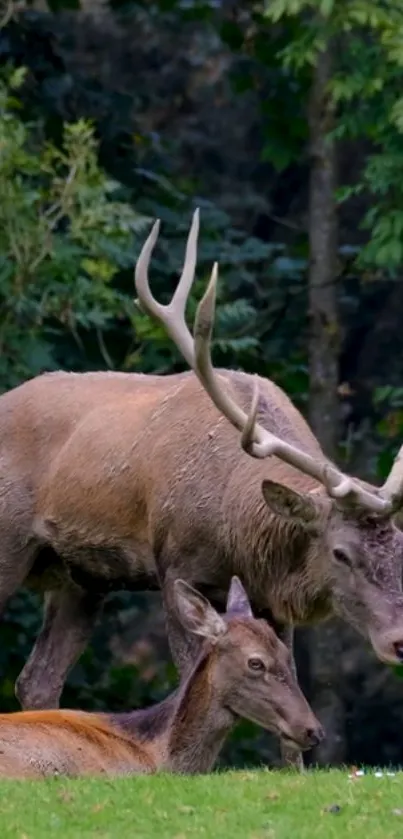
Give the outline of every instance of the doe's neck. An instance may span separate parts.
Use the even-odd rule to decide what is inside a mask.
[[[213,767],[224,742],[236,722],[235,716],[223,706],[221,699],[213,684],[212,673],[215,655],[214,650],[203,645],[197,660],[191,670],[183,679],[178,689],[161,702],[147,709],[128,713],[114,715],[114,722],[125,731],[128,736],[140,741],[151,748],[155,756],[158,770],[190,774],[207,772]]]
[[[233,713],[223,705],[222,699],[214,684],[213,673],[215,654],[214,650],[203,648],[194,667],[179,690],[177,702],[172,716],[167,734],[164,769],[173,772],[191,774],[207,772],[213,767],[226,738],[237,721]]]

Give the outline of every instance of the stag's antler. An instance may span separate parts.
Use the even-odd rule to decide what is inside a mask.
[[[253,457],[264,458],[273,455],[322,483],[330,497],[340,501],[344,499],[358,503],[373,512],[386,513],[391,511],[397,495],[403,494],[403,447],[387,480],[381,490],[370,491],[332,465],[316,458],[279,438],[261,426],[257,421],[259,391],[258,378],[256,377],[251,408],[248,416],[225,390],[225,383],[214,369],[211,359],[210,347],[214,321],[216,289],[218,274],[218,264],[214,264],[209,284],[196,312],[193,339],[185,321],[185,310],[196,267],[199,220],[199,211],[195,210],[188,238],[184,266],[178,286],[170,304],[166,306],[159,304],[152,295],[148,280],[148,268],[152,252],[158,237],[160,222],[156,222],[141,252],[135,271],[135,284],[139,300],[144,310],[162,323],[217,408],[241,433],[241,443],[244,450]]]
[[[148,269],[152,253],[158,238],[160,226],[160,220],[156,221],[142,249],[135,268],[135,286],[142,309],[150,316],[164,325],[168,334],[172,339],[184,357],[188,365],[194,370],[194,344],[192,336],[186,324],[185,315],[186,304],[194,279],[197,257],[197,247],[199,228],[199,209],[195,210],[187,241],[184,265],[180,279],[170,304],[164,305],[158,303],[152,294],[149,284]]]
[[[392,508],[392,512],[396,512],[402,508],[403,504],[403,444],[396,455],[396,456],[390,473],[380,490],[381,496],[389,502]]]

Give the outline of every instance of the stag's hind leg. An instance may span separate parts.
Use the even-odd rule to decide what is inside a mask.
[[[70,583],[60,590],[45,593],[44,616],[41,630],[31,653],[16,683],[15,691],[23,709],[34,709],[57,708],[67,674],[84,650],[91,636],[105,598],[101,595],[89,593]]]

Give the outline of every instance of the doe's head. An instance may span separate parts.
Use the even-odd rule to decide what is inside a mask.
[[[228,596],[226,614],[220,615],[203,596],[182,580],[177,580],[175,584],[176,604],[178,615],[185,629],[209,642],[211,659],[210,679],[216,700],[236,717],[250,720],[280,736],[288,745],[300,749],[307,749],[319,743],[324,737],[323,730],[302,693],[292,671],[290,655],[286,647],[266,621],[255,619],[245,590],[237,577],[233,577]]]

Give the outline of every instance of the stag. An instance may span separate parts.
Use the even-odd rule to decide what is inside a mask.
[[[385,483],[379,489],[342,473],[325,456],[304,419],[281,389],[269,380],[230,370],[214,371],[209,354],[217,267],[197,313],[194,344],[183,315],[196,266],[198,215],[196,211],[189,235],[183,272],[171,305],[163,307],[152,298],[146,272],[158,234],[158,223],[146,241],[136,267],[136,288],[144,310],[161,320],[194,371],[165,376],[104,372],[43,374],[0,396],[0,612],[11,595],[23,584],[45,593],[43,626],[15,687],[23,709],[57,708],[66,675],[87,644],[105,598],[110,590],[162,590],[171,650],[181,672],[192,661],[193,639],[180,624],[174,610],[173,583],[179,576],[207,596],[217,608],[223,609],[231,577],[236,573],[244,583],[254,611],[274,624],[292,650],[292,627],[338,613],[370,640],[379,658],[392,664],[403,661],[403,598],[401,577],[403,538],[392,517],[403,505],[403,446]]]
[[[162,771],[190,774],[210,771],[229,733],[240,718],[248,719],[279,735],[291,748],[306,749],[322,740],[323,731],[305,699],[292,672],[288,650],[265,621],[254,619],[247,595],[239,579],[234,576],[231,582],[225,615],[220,615],[203,596],[181,579],[174,583],[175,603],[178,617],[187,632],[196,637],[198,652],[189,672],[182,678],[178,689],[159,704],[145,710],[119,714],[56,710],[19,712],[0,716],[0,776],[20,778],[66,775],[70,776],[151,773]]]

